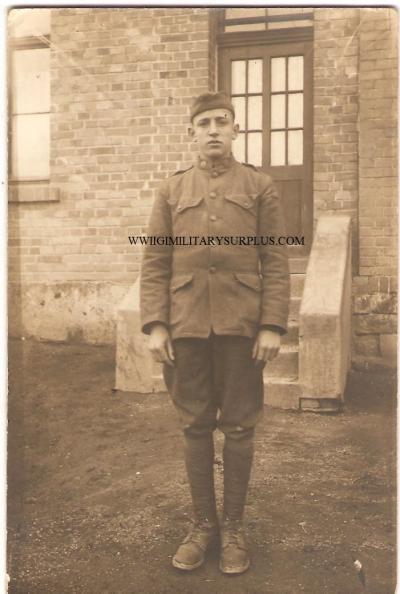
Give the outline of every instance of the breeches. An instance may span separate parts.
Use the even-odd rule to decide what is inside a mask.
[[[256,364],[252,356],[253,339],[246,337],[216,335],[212,333],[208,338],[180,338],[173,341],[175,360],[175,367],[164,365],[164,379],[174,404],[178,412],[184,432],[187,436],[199,436],[213,431],[218,427],[227,437],[240,440],[253,436],[255,426],[263,412],[263,364]]]

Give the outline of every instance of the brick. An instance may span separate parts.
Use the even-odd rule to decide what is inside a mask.
[[[396,333],[397,325],[397,320],[395,315],[385,314],[372,314],[368,315],[355,315],[355,330],[356,334],[391,334]]]
[[[355,350],[356,354],[361,355],[367,357],[380,357],[380,347],[379,336],[374,334],[369,334],[371,335],[356,336],[354,341],[355,345]]]
[[[374,313],[383,314],[390,313],[397,314],[397,295],[393,293],[376,293],[371,295],[366,294],[357,296],[354,300],[354,313]],[[383,289],[383,282],[382,287]]]

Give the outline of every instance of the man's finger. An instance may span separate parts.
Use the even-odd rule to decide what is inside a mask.
[[[259,345],[256,357],[257,361],[265,361],[265,349]]]
[[[172,362],[175,360],[173,348],[171,340],[168,340],[167,345],[167,353],[170,361]]]

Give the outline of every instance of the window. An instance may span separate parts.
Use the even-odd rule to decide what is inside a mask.
[[[10,47],[9,56],[9,166],[11,181],[44,180],[49,178],[50,149],[50,54],[49,43],[50,21],[50,9],[14,9],[9,12],[8,18]]]
[[[270,166],[303,165],[303,105],[304,57],[300,56],[277,57],[271,58],[270,101]]]

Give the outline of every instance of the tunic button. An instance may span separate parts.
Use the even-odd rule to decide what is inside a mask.
[[[246,200],[244,203],[245,206],[248,206],[249,204]]]
[[[200,164],[201,168],[205,169],[207,165],[208,164],[204,161],[200,161],[202,162]]]
[[[177,211],[181,211],[182,210],[182,206],[178,206],[177,209]]]
[[[214,192],[210,192],[209,197],[213,199],[217,197],[217,194]]]
[[[211,175],[215,178],[219,176],[217,175],[219,175],[217,171],[212,171]]]
[[[210,219],[211,221],[215,221],[217,220],[217,216],[215,215],[210,215]]]
[[[215,266],[211,266],[209,269],[210,274],[211,273],[215,273],[216,272],[216,268]]]

